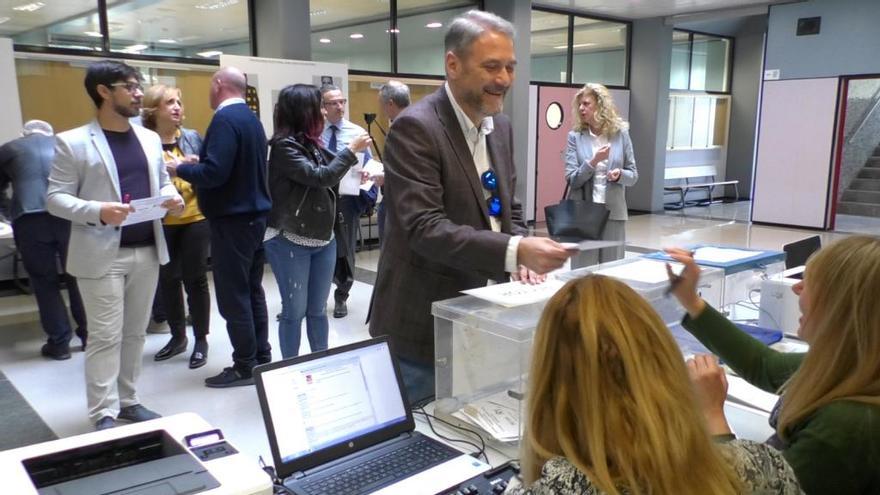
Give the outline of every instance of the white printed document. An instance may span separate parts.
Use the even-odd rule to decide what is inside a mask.
[[[129,204],[131,205],[134,211],[131,211],[120,225],[125,226],[163,218],[166,214],[168,210],[161,205],[166,201],[174,197],[166,194],[166,196],[158,196],[132,200]]]
[[[654,284],[668,281],[668,275],[665,266],[667,262],[648,259],[643,258],[631,263],[623,264],[598,270],[595,273],[619,279]],[[676,275],[680,274],[684,266],[678,263],[670,262],[673,271]]]
[[[706,246],[698,248],[694,251],[694,258],[696,262],[728,263],[753,257],[761,253],[754,251],[749,251],[731,248],[726,248]]]
[[[532,285],[516,281],[461,291],[463,293],[506,307],[514,307],[544,301],[551,298],[566,282],[553,278],[547,278],[543,283]]]

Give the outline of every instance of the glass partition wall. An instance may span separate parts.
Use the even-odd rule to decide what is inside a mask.
[[[25,2],[4,10],[0,19],[0,36],[11,36],[17,51],[68,53],[88,52],[106,55],[112,52],[131,58],[151,58],[188,59],[194,63],[215,63],[221,53],[244,55],[251,54],[250,22],[248,0],[45,0],[31,3]]]

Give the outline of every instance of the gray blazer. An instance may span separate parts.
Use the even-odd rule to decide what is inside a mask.
[[[606,207],[610,210],[609,220],[627,220],[628,216],[625,198],[625,187],[633,186],[638,181],[638,174],[633,152],[632,144],[628,131],[622,130],[608,140],[611,147],[608,163],[608,171],[615,169],[621,169],[620,178],[615,182],[607,182],[606,193]],[[592,197],[594,168],[589,163],[593,156],[593,139],[588,131],[580,132],[570,130],[565,153],[565,177],[570,187],[569,198],[586,200],[592,202]]]
[[[120,243],[121,227],[102,224],[100,220],[101,202],[121,202],[121,196],[116,164],[102,129],[96,120],[82,126],[56,135],[55,157],[49,179],[47,209],[53,215],[70,220],[72,224],[66,270],[75,277],[100,278],[106,274],[117,255]],[[165,169],[160,138],[156,133],[137,125],[131,125],[142,146],[150,169],[149,177],[151,196],[164,195],[179,196]],[[168,263],[168,252],[160,219],[153,220],[154,237],[160,264]]]
[[[179,142],[179,146],[184,155],[199,155],[201,150],[203,140],[196,130],[180,127],[181,135]]]

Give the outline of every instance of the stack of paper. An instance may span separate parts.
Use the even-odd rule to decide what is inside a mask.
[[[511,397],[506,390],[485,398],[468,404],[459,410],[452,413],[454,417],[479,427],[497,440],[503,442],[517,442],[521,436],[521,428],[519,416],[520,401]]]
[[[706,246],[695,249],[693,257],[695,261],[699,262],[722,263],[728,263],[753,257],[760,254],[760,252],[719,247]]]

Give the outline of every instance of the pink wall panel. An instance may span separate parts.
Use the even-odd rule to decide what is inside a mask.
[[[551,87],[538,87],[537,137],[536,184],[536,221],[541,222],[545,221],[544,210],[545,206],[558,203],[564,190],[564,161],[563,157],[568,133],[571,129],[574,121],[571,112],[571,103],[579,88]],[[562,106],[564,119],[562,125],[556,130],[552,129],[546,124],[545,117],[547,107],[554,102],[558,102]]]
[[[564,173],[564,155],[568,134],[574,123],[571,106],[574,96],[580,88],[544,87],[538,86],[538,93],[536,169],[536,205],[535,220],[542,223],[545,219],[543,207],[560,202],[565,186]],[[551,129],[546,123],[545,116],[548,106],[556,101],[562,106],[564,119],[562,125],[557,129]],[[629,108],[629,90],[609,90],[621,117],[628,120]]]

